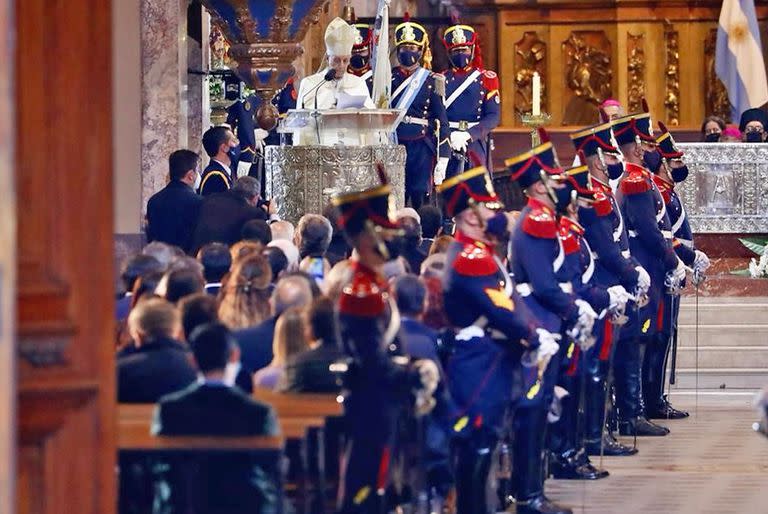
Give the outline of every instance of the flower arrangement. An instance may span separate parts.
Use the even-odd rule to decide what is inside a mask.
[[[733,274],[747,276],[754,278],[768,278],[768,238],[740,238],[739,241],[747,248],[756,254],[759,258],[751,258],[747,269],[734,271]]]

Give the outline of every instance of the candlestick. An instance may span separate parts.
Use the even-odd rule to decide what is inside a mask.
[[[538,115],[531,113],[521,114],[521,120],[523,125],[531,129],[531,142],[532,148],[540,145],[541,141],[537,130],[539,127],[543,127],[547,125],[551,119],[551,115],[547,113],[539,113]]]
[[[541,113],[541,81],[540,76],[538,72],[534,72],[532,82],[532,116],[539,116]]]

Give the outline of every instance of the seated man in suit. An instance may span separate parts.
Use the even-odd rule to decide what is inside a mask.
[[[288,361],[286,368],[286,384],[285,391],[293,393],[335,393],[340,390],[340,386],[337,382],[336,377],[330,370],[330,366],[344,357],[337,338],[338,329],[332,301],[326,297],[318,297],[309,307],[306,311],[307,326],[310,332],[311,349],[302,352]]]
[[[427,326],[421,321],[424,311],[427,292],[426,287],[422,281],[415,275],[407,274],[397,278],[394,283],[394,293],[398,309],[401,315],[401,325],[398,339],[403,353],[414,358],[426,358],[438,361],[437,349],[438,335],[435,331]]]
[[[204,269],[205,287],[205,292],[214,297],[218,295],[221,288],[221,282],[223,278],[230,270],[232,259],[230,251],[228,246],[222,243],[215,242],[204,245],[198,252],[197,257]]]
[[[273,358],[272,348],[277,318],[285,311],[292,307],[303,308],[312,300],[312,293],[308,280],[300,276],[290,276],[279,280],[270,298],[270,307],[271,317],[254,327],[236,331],[234,335],[242,351],[241,360],[244,369],[251,374],[269,365]]]
[[[139,302],[130,313],[128,319],[128,328],[134,344],[134,350],[117,359],[118,382],[117,387],[118,401],[122,403],[153,403],[165,395],[185,388],[196,380],[196,373],[186,348],[173,337],[181,331],[178,310],[166,300],[158,298],[151,298]]]
[[[273,407],[255,400],[225,382],[226,367],[236,343],[227,328],[218,322],[199,326],[191,333],[190,342],[198,368],[203,376],[202,380],[182,391],[162,398],[156,410],[152,428],[152,434],[168,436],[180,435],[191,436],[274,436],[279,434],[278,422]],[[203,462],[208,465],[200,468],[201,480],[195,482],[196,489],[179,495],[173,481],[169,499],[166,494],[162,499],[174,505],[176,512],[182,512],[184,503],[192,498],[199,511],[220,514],[270,513],[276,511],[274,486],[250,457],[234,455],[210,455]],[[172,470],[170,476],[183,470]]]

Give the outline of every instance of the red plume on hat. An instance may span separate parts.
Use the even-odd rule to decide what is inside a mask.
[[[407,11],[406,11],[403,16],[402,20],[405,24],[405,22],[409,22],[411,18],[410,13]]]
[[[484,69],[483,66],[482,52],[479,40],[479,34],[475,33],[475,41],[473,53],[473,60],[471,64],[474,67],[481,70]]]
[[[650,112],[648,104],[645,98],[643,97],[641,101],[642,108],[644,113]]]

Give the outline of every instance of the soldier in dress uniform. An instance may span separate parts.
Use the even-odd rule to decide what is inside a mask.
[[[573,288],[575,295],[588,303],[600,315],[595,327],[600,327],[603,321],[623,313],[629,298],[627,291],[620,285],[614,285],[608,288],[598,285],[594,279],[595,263],[592,250],[584,236],[586,230],[579,222],[583,217],[589,224],[597,215],[596,211],[604,209],[608,200],[604,197],[595,200],[587,165],[583,165],[567,170],[559,179],[573,198],[559,218],[559,236],[564,250],[566,275]],[[584,383],[582,379],[596,364],[595,352],[589,344],[579,346],[570,341],[558,385],[569,393],[561,399],[561,417],[551,428],[550,449],[554,454],[550,462],[550,471],[555,478],[578,479],[598,479],[608,476],[608,472],[594,468],[591,464],[578,434],[580,402],[584,395],[583,410],[596,409],[601,423],[604,410],[602,402],[586,402],[586,395],[581,392]],[[594,413],[585,412],[586,417],[596,417]]]
[[[519,387],[526,396],[520,401],[539,403],[541,396],[537,363],[544,365],[559,350],[554,335],[538,327],[535,319],[522,317],[511,297],[512,282],[497,253],[496,243],[508,232],[509,223],[484,167],[477,167],[445,181],[437,188],[444,202],[446,216],[454,218],[457,230],[454,241],[447,252],[443,291],[447,319],[457,331],[446,366],[450,391],[458,409],[454,430],[456,460],[457,512],[464,514],[488,514],[489,510],[486,500],[486,486],[492,455],[502,429],[505,412],[513,400],[513,383],[517,381],[528,385]],[[516,470],[519,482],[531,481],[528,473],[535,469],[540,473],[541,447],[537,446],[538,430],[521,419],[516,437],[515,459],[520,462]],[[519,490],[529,493],[518,506],[518,513],[538,512],[537,507],[549,504],[541,489],[529,490],[520,485]],[[521,359],[524,353],[530,368],[521,368]]]
[[[569,346],[569,338],[586,346],[597,315],[587,302],[575,296],[564,266],[565,256],[562,244],[558,237],[557,210],[562,210],[571,202],[570,193],[561,182],[556,180],[562,173],[552,145],[542,131],[544,143],[504,162],[510,171],[510,178],[517,182],[528,198],[528,203],[521,212],[510,238],[511,254],[510,265],[516,285],[515,299],[549,332],[561,334],[563,338],[560,351],[545,370],[541,386],[543,394],[540,402],[528,404],[515,411],[515,426],[524,422],[539,435],[534,447],[527,451],[539,456],[537,466],[526,471],[527,478],[515,493],[518,505],[526,506],[532,512],[571,512],[555,505],[543,496],[542,455],[548,410],[553,400],[561,363]],[[515,456],[515,468],[519,464]]]
[[[413,363],[396,363],[387,352],[399,329],[400,320],[396,305],[388,290],[387,283],[380,270],[391,256],[388,246],[398,226],[390,216],[391,188],[387,183],[373,189],[340,195],[333,198],[333,203],[339,212],[339,223],[356,251],[357,259],[352,261],[348,276],[343,280],[338,306],[340,332],[344,349],[351,359],[344,381],[348,394],[344,402],[346,430],[348,442],[343,462],[339,499],[341,513],[381,513],[384,508],[384,494],[390,482],[389,464],[395,442],[396,424],[402,410],[410,407],[415,394],[417,407],[428,410],[434,401],[430,396],[437,386],[438,370],[431,360],[420,360]]]
[[[410,20],[406,13],[405,21],[395,27],[395,37],[398,65],[392,69],[392,89],[391,107],[402,110],[397,127],[398,142],[406,147],[405,182],[406,202],[415,209],[419,209],[424,202],[433,182],[432,172],[434,168],[434,183],[440,183],[444,178],[450,150],[447,141],[449,131],[443,97],[445,91],[444,78],[431,72],[427,66],[431,62],[427,32],[423,26]]]
[[[665,287],[681,283],[685,276],[685,269],[672,248],[671,226],[665,211],[663,199],[654,185],[649,169],[657,167],[659,160],[649,112],[642,112],[611,121],[615,139],[626,161],[625,172],[620,181],[618,194],[621,211],[626,224],[631,254],[647,271],[651,278],[651,286],[648,292],[648,303],[631,316],[619,335],[616,351],[616,391],[620,433],[624,435],[653,436],[663,436],[669,433],[668,429],[650,422],[644,415],[642,388],[642,353],[655,336],[658,328],[660,303]]]
[[[257,154],[262,155],[264,142],[269,133],[256,125],[255,115],[261,103],[261,99],[256,95],[251,95],[246,98],[237,101],[230,105],[226,122],[232,129],[240,143],[240,152],[237,164],[236,173],[238,177],[249,175],[251,166],[257,159]]]
[[[373,38],[373,27],[367,24],[361,23],[355,23],[351,26],[358,31],[355,38],[348,68],[349,72],[365,80],[370,94],[372,95],[373,89],[373,71],[370,62]]]
[[[469,166],[466,164],[491,166],[491,131],[498,126],[500,119],[499,79],[496,73],[482,68],[481,52],[477,34],[473,28],[467,25],[455,24],[444,31],[443,42],[447,50],[451,68],[444,72],[446,80],[445,103],[450,129],[449,143],[454,153],[448,165],[447,176],[452,176]]]
[[[236,161],[239,154],[239,143],[229,126],[225,125],[210,127],[203,135],[202,141],[204,149],[210,158],[210,162],[203,171],[201,182],[198,193],[204,196],[229,190],[235,178],[231,169],[232,163]]]
[[[291,77],[286,82],[272,97],[271,102],[277,109],[279,114],[279,119],[283,119],[288,111],[296,108],[298,95],[295,77]],[[292,134],[279,134],[276,126],[269,134],[265,141],[265,145],[277,145],[281,144],[281,136],[287,144],[292,144]]]
[[[688,174],[688,169],[682,160],[683,154],[675,145],[673,137],[663,123],[659,122],[661,134],[656,140],[660,162],[653,180],[664,201],[671,228],[675,253],[686,266],[693,269],[695,277],[702,277],[709,265],[709,260],[705,253],[694,248],[692,232],[682,203],[674,187],[674,183],[684,181]],[[660,310],[662,321],[655,339],[646,349],[644,361],[643,391],[647,418],[652,419],[678,419],[688,417],[688,413],[673,408],[664,394],[665,373],[667,357],[672,339],[677,337],[677,322],[679,311],[679,296],[665,292],[662,298]]]
[[[585,229],[584,236],[592,251],[595,261],[594,279],[596,284],[607,289],[616,286],[621,286],[636,297],[644,297],[650,285],[650,276],[630,254],[627,231],[614,193],[609,184],[609,180],[619,178],[623,173],[623,165],[619,159],[620,153],[614,142],[610,123],[603,123],[582,129],[570,136],[581,162],[586,164],[589,171],[594,200],[591,210],[579,208],[579,219]],[[606,428],[605,408],[613,344],[626,317],[613,317],[609,316],[598,322],[595,332],[596,344],[584,357],[585,387],[585,447],[589,455],[632,455],[638,451],[634,448],[621,445]],[[627,310],[637,308],[634,303]]]

